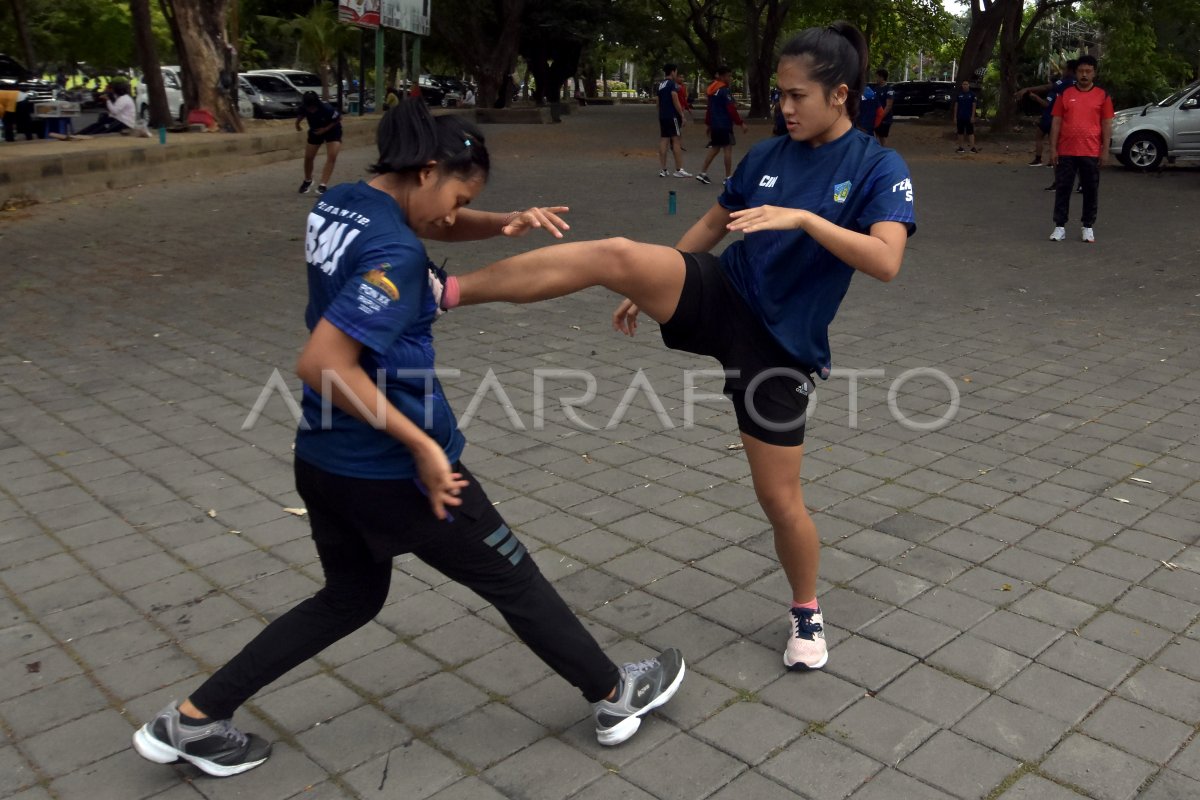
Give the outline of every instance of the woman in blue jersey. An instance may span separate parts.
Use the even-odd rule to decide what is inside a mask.
[[[563,206],[501,215],[464,208],[484,189],[490,160],[481,133],[457,117],[432,118],[422,101],[403,101],[380,121],[374,179],[334,187],[322,196],[308,216],[305,246],[309,294],[306,322],[311,334],[296,367],[303,382],[303,416],[295,447],[296,488],[305,502],[326,584],[321,590],[274,621],[180,705],[172,703],[133,735],[136,750],[151,761],[168,764],[181,757],[216,777],[237,774],[264,762],[271,745],[259,736],[244,734],[230,724],[234,711],[260,689],[373,619],[387,600],[394,556],[408,552],[491,602],[526,644],[591,702],[598,741],[616,745],[634,735],[644,714],[668,701],[686,671],[678,649],[618,668],[563,602],[459,459],[465,442],[434,372],[432,324],[439,313],[444,274],[428,260],[421,238],[458,242],[521,233],[540,226],[561,237]]]
[[[899,271],[908,236],[915,230],[911,179],[902,158],[853,126],[868,64],[862,33],[847,22],[797,33],[782,49],[777,74],[788,135],[759,143],[746,155],[715,204],[673,248],[618,239],[558,245],[510,258],[450,281],[461,304],[495,301],[528,302],[559,296],[593,285],[607,286],[628,298],[614,313],[613,327],[632,336],[640,309],[662,324],[662,338],[668,347],[716,357],[726,369],[725,391],[732,399],[758,498],[773,528],[776,549],[793,593],[784,663],[791,669],[816,669],[827,663],[822,617],[816,595],[820,540],[804,504],[800,480],[805,416],[812,375],[828,376],[831,364],[828,328],[856,271],[889,282]],[[717,258],[708,253],[731,231],[745,233]]]

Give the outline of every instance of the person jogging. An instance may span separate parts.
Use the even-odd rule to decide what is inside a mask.
[[[847,21],[805,30],[785,42],[776,71],[788,135],[762,141],[749,150],[716,202],[673,248],[618,238],[551,246],[506,259],[451,280],[453,303],[536,302],[601,284],[628,298],[613,313],[614,328],[633,336],[640,309],[661,324],[662,341],[670,348],[717,358],[726,370],[725,392],[732,400],[756,495],[773,529],[775,546],[791,591],[784,665],[793,670],[820,669],[828,660],[822,614],[816,593],[820,545],[815,525],[804,504],[800,475],[804,452],[805,416],[814,374],[827,379],[832,368],[828,329],[856,271],[886,282],[898,275],[908,238],[915,230],[912,180],[902,157],[853,127],[867,69],[867,48],[862,33]],[[717,257],[709,253],[729,232],[746,234]]]
[[[303,96],[301,108],[295,123],[296,131],[301,130],[301,121],[307,121],[308,131],[304,160],[304,178],[298,192],[303,195],[308,192],[312,184],[315,158],[322,144],[326,149],[326,157],[317,191],[320,195],[327,190],[341,148],[343,133],[341,122],[341,114],[330,104],[322,101],[315,91],[306,91]]]
[[[735,143],[733,128],[736,123],[745,134],[748,129],[739,114],[730,89],[732,70],[727,66],[719,66],[713,81],[706,90],[707,102],[706,116],[705,120],[709,138],[708,146],[709,150],[700,173],[695,178],[702,183],[710,184],[711,180],[707,174],[708,168],[719,152],[723,155],[724,178],[726,182],[732,176],[732,154]]]
[[[381,119],[378,136],[379,157],[371,181],[339,185],[324,194],[308,216],[305,246],[309,292],[305,321],[311,333],[296,367],[303,382],[303,416],[295,443],[295,476],[325,577],[325,587],[272,622],[179,705],[173,702],[134,733],[133,746],[144,757],[159,764],[184,759],[214,777],[239,774],[264,762],[272,747],[260,735],[243,733],[231,723],[236,710],[262,688],[375,618],[388,597],[393,557],[408,552],[493,604],[523,642],[590,701],[599,744],[617,745],[636,733],[642,717],[671,698],[685,676],[684,660],[677,649],[619,667],[610,660],[543,575],[459,457],[466,443],[435,374],[432,328],[445,288],[444,273],[431,264],[420,239],[459,241],[519,235],[539,226],[559,236],[565,207],[537,208],[505,215],[464,209],[483,189],[491,162],[481,133],[457,116],[432,117],[421,100],[404,100]]]

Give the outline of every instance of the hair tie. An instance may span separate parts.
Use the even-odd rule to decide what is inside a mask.
[[[469,147],[473,144],[469,138],[465,138],[467,139],[464,139],[464,145],[465,147]]]

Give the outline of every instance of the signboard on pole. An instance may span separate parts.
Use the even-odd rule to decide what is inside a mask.
[[[338,21],[366,28],[378,28],[380,24],[380,0],[339,0],[338,13]]]
[[[380,21],[383,26],[397,29],[420,35],[429,35],[430,0],[379,0],[380,6]]]

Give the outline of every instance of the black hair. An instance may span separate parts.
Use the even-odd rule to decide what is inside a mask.
[[[109,85],[113,92],[118,96],[128,95],[130,92],[130,85],[128,81],[119,78],[110,81]]]
[[[865,84],[868,62],[868,50],[865,38],[858,28],[846,21],[838,21],[826,27],[812,27],[795,34],[782,46],[780,58],[807,58],[809,78],[822,85],[828,98],[840,84],[845,84],[850,88],[846,103],[848,115],[852,121],[857,118],[859,102]]]
[[[1098,65],[1097,59],[1093,56],[1089,54],[1086,54],[1081,56],[1077,59],[1076,66],[1089,65],[1095,69]]]
[[[321,101],[316,91],[309,90],[304,93],[302,97],[302,106],[306,108],[318,107]]]
[[[446,115],[434,117],[421,98],[401,98],[400,103],[385,113],[378,126],[377,137],[379,160],[367,169],[374,174],[398,173],[416,173],[432,161],[436,162],[438,171],[466,179],[479,172],[486,181],[490,168],[490,161],[484,138],[477,128],[459,116]]]
[[[1080,59],[1069,59],[1066,63],[1066,69],[1072,72],[1077,68],[1080,63]]]
[[[727,65],[723,64],[718,66],[714,74],[717,75],[728,74],[732,74],[732,69]]]
[[[875,71],[876,76],[886,81],[889,77],[889,73],[887,69],[880,68]]]
[[[664,76],[669,76],[673,72],[677,71],[677,65],[672,63],[665,63],[663,67]]]

